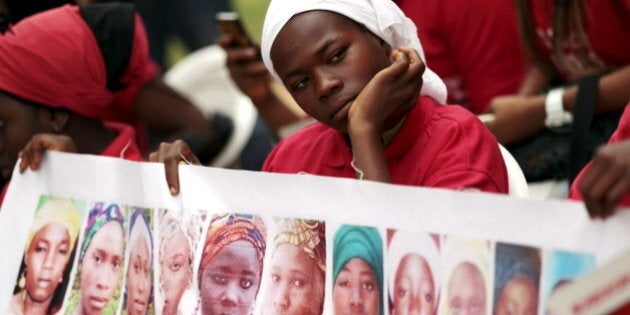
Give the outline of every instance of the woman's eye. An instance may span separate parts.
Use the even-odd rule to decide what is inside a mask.
[[[36,249],[35,247],[35,252],[38,253],[46,252],[47,251],[47,247],[43,245],[37,245]]]
[[[248,279],[245,279],[241,281],[241,284],[240,284],[243,289],[247,289],[251,287],[253,285],[253,281],[252,281]]]
[[[304,281],[301,279],[297,279],[293,280],[292,284],[296,287],[302,287],[304,285]]]
[[[121,265],[119,260],[115,260],[112,262],[112,266],[113,270],[119,270],[120,266]]]
[[[215,273],[217,274],[213,274],[211,277],[214,283],[219,284],[226,284],[228,279],[221,274]]]
[[[398,296],[401,297],[405,297],[407,295],[407,291],[405,290],[398,290]]]
[[[328,62],[329,65],[333,65],[339,63],[343,58],[345,54],[346,50],[346,48],[342,48],[342,49],[335,50],[329,59]]]
[[[372,291],[374,288],[374,284],[371,282],[366,282],[363,284],[363,288],[368,291]]]
[[[349,281],[343,280],[339,281],[338,280],[338,285],[341,287],[349,287]]]
[[[424,295],[425,301],[430,302],[433,300],[433,295],[430,293],[425,293]]]
[[[139,273],[140,269],[140,265],[138,263],[134,263],[134,271],[137,273]]]
[[[280,281],[280,276],[276,275],[271,275],[271,277],[272,281],[277,283],[278,282]]]
[[[177,263],[170,265],[170,270],[175,272],[179,270],[180,269],[182,265],[178,263]]]
[[[307,85],[309,81],[309,79],[305,77],[306,78],[302,78],[296,82],[292,85],[292,90],[295,91],[299,91],[304,89]]]
[[[58,251],[58,253],[65,256],[68,255],[69,252],[68,249],[64,248],[60,248]]]

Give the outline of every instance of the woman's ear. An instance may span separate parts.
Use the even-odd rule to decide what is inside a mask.
[[[46,129],[55,133],[61,133],[66,128],[69,118],[69,113],[65,111],[47,108],[41,109],[40,113],[40,117],[42,120],[44,126],[46,126]]]
[[[62,131],[66,128],[68,121],[69,117],[69,113],[64,111],[55,111],[53,114],[53,122],[54,120],[53,127],[53,132],[58,133]]]

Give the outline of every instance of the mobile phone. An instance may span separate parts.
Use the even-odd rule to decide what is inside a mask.
[[[236,12],[225,11],[216,13],[215,19],[220,30],[224,33],[230,35],[233,39],[234,45],[240,47],[246,47],[254,45],[252,41],[247,34]]]

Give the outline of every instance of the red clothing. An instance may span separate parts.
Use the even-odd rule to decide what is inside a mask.
[[[483,124],[473,115],[459,106],[444,106],[435,103],[431,98],[420,96],[418,103],[407,117],[400,130],[384,151],[393,183],[398,184],[456,189],[474,188],[490,192],[508,193],[507,172],[495,138]],[[325,176],[355,178],[355,172],[351,166],[352,154],[341,132],[320,123],[315,123],[282,140],[267,157],[262,171],[285,173],[296,173],[303,172]]]
[[[134,161],[145,161],[138,146],[136,140],[135,128],[125,124],[114,122],[105,122],[104,125],[109,129],[116,133],[117,137],[101,152],[101,156],[117,157]]]
[[[621,117],[617,128],[609,140],[608,144],[620,142],[624,140],[630,140],[630,102],[626,107]],[[575,200],[583,200],[583,197],[579,190],[579,185],[583,178],[585,172],[592,163],[588,163],[581,171],[575,179],[572,184],[570,189],[569,198]],[[628,193],[622,199],[619,204],[619,206],[630,206],[630,193]]]
[[[589,47],[583,47],[579,42],[575,33],[569,33],[568,38],[561,43],[561,48],[566,60],[571,64],[571,69],[566,69],[561,66],[556,59],[550,57],[563,76],[570,81],[583,76],[578,72],[589,68],[589,64],[597,64],[604,72],[604,68],[617,68],[630,63],[630,42],[626,39],[630,38],[630,2],[626,0],[616,1],[587,0],[587,12],[583,19]],[[554,0],[529,1],[536,29],[539,50],[548,56],[551,56],[552,40],[552,19],[554,12]],[[584,60],[581,55],[588,56],[588,60]],[[588,50],[585,54],[579,53]],[[574,73],[569,72],[572,68]]]
[[[135,15],[133,48],[129,60],[129,64],[120,82],[130,85],[119,93],[113,93],[106,88],[107,72],[102,53],[92,31],[82,18],[77,6],[66,5],[61,7],[36,14],[21,21],[0,37],[0,89],[15,95],[25,100],[51,107],[64,108],[88,118],[129,122],[133,120],[132,102],[135,98],[138,88],[157,75],[157,66],[149,59],[148,46],[145,29],[138,14]]]
[[[141,152],[136,142],[136,137],[135,130],[130,126],[125,124],[113,122],[104,122],[105,126],[118,135],[101,153],[101,156],[117,157],[133,161],[143,161],[144,159],[141,154]],[[10,182],[4,186],[0,195],[0,206],[3,201]]]
[[[397,0],[399,7],[417,25],[419,37],[424,48],[427,65],[443,79],[448,89],[448,104],[462,104],[476,114],[485,112],[492,98],[499,95],[516,94],[525,73],[526,67],[517,26],[514,1],[504,0],[469,1],[453,0]]]

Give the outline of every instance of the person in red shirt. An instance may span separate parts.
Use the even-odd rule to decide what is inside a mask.
[[[439,105],[446,100],[445,86],[437,75],[425,67],[422,50],[414,25],[392,1],[303,1],[273,0],[267,12],[261,48],[263,60],[274,77],[285,85],[300,107],[319,122],[288,137],[279,143],[266,160],[263,171],[290,173],[306,172],[321,175],[363,179],[398,184],[459,189],[475,189],[491,192],[506,193],[508,189],[506,169],[496,140],[475,116],[463,108]],[[165,163],[167,180],[173,194],[178,194],[177,163],[184,159],[196,160],[182,140],[163,145],[149,159]]]
[[[103,3],[82,6],[68,5],[46,10],[50,4],[46,3],[32,8],[31,15],[14,25],[3,35],[5,43],[2,60],[3,75],[7,75],[7,82],[14,76],[19,76],[19,81],[28,81],[28,84],[14,84],[0,88],[17,95],[34,94],[24,98],[30,100],[36,97],[39,103],[54,104],[58,99],[58,94],[69,94],[84,90],[89,90],[90,109],[99,120],[121,122],[134,126],[143,155],[147,155],[155,141],[185,138],[196,144],[196,152],[206,160],[211,160],[229,137],[231,123],[222,115],[215,115],[209,119],[187,99],[165,84],[160,76],[159,68],[149,55],[149,44],[143,21],[132,4]],[[57,80],[54,73],[62,68],[76,73],[76,77],[70,77],[65,81]],[[43,64],[51,64],[29,73],[22,70],[37,65],[36,58]],[[76,80],[85,71],[90,71],[91,80]],[[8,5],[10,15],[15,8],[18,13],[24,15],[19,6]],[[32,40],[25,41],[26,36]]]
[[[107,117],[116,112],[114,99],[120,96],[107,88],[106,64],[101,55],[97,41],[81,15],[78,7],[69,5],[24,19],[0,36],[0,139],[2,146],[0,153],[0,170],[2,177],[3,194],[7,187],[19,154],[24,158],[21,170],[29,166],[35,169],[44,149],[51,149],[124,158],[139,161],[144,160],[136,141],[136,132],[132,126],[117,121],[107,121]],[[127,71],[122,77],[122,85],[153,76],[151,71]],[[131,68],[149,60],[140,53],[131,53]],[[136,22],[135,38],[142,38],[142,25]]]
[[[597,85],[599,93],[595,107],[595,113],[608,113],[622,110],[630,97],[630,93],[627,88],[630,84],[630,42],[621,39],[630,37],[630,7],[627,1],[561,1],[545,0],[537,1],[519,0],[517,4],[519,21],[521,25],[522,35],[527,51],[533,63],[523,84],[529,84],[529,90],[539,91],[550,84],[553,78],[559,79],[561,85],[568,84],[563,90],[557,89],[555,101],[551,93],[525,96],[513,95],[495,98],[489,107],[496,117],[489,127],[503,145],[516,143],[529,139],[550,125],[545,103],[556,104],[560,113],[573,110],[579,86],[571,84],[577,80],[594,75],[601,75]],[[557,123],[568,124],[569,120],[562,118]],[[527,119],[527,123],[523,123],[523,119]]]
[[[517,93],[525,74],[527,63],[520,43],[514,1],[497,0],[473,1],[443,0],[395,0],[402,11],[415,23],[425,52],[427,65],[443,79],[448,89],[448,103],[462,105],[477,115],[487,111],[493,97]]]
[[[630,159],[627,159],[630,155],[630,102],[625,108],[617,128],[606,145],[600,148],[596,153],[592,161],[583,168],[571,185],[569,198],[575,200],[584,200],[587,209],[592,217],[607,217],[620,207],[630,207]]]

